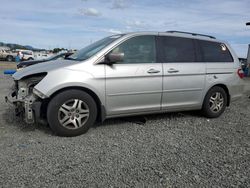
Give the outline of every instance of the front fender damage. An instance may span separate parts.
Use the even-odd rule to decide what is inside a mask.
[[[41,77],[34,77],[17,81],[15,81],[15,85],[11,88],[11,91],[9,95],[5,97],[5,101],[13,105],[14,106],[16,115],[21,116],[22,116],[26,123],[31,124],[35,123],[36,122],[41,122],[40,115],[40,113],[42,102],[41,98],[33,92],[33,89],[35,85],[43,79],[43,77],[39,76]]]

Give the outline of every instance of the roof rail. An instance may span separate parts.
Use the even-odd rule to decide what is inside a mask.
[[[189,34],[195,36],[202,36],[214,39],[217,39],[215,37],[208,35],[201,34],[189,32],[179,31],[166,31],[169,33],[176,33]]]

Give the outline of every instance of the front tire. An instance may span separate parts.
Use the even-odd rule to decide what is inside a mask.
[[[53,97],[51,101],[49,102],[47,112],[47,116],[48,122],[51,128],[57,135],[62,136],[77,136],[86,133],[91,126],[95,123],[97,115],[97,107],[95,102],[93,98],[87,93],[80,90],[72,89],[60,93]]]
[[[202,110],[204,115],[209,118],[216,118],[220,116],[225,110],[227,103],[227,95],[224,89],[220,87],[216,86],[212,88],[211,88],[206,95],[205,99],[204,100]]]

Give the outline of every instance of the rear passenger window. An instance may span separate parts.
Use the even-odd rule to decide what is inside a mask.
[[[176,37],[165,36],[161,36],[160,38],[159,36],[159,49],[161,62],[195,62],[195,52],[194,43],[192,39]]]
[[[233,59],[228,49],[225,44],[221,43],[206,41],[199,41],[201,49],[201,50],[203,53],[203,61],[206,62],[233,62]]]

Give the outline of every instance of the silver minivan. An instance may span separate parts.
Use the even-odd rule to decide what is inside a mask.
[[[177,31],[167,32],[141,32],[115,35],[107,37],[80,50],[66,59],[34,65],[17,72],[13,76],[15,84],[10,95],[6,97],[6,101],[10,101],[15,104],[17,114],[22,114],[27,123],[46,121],[55,133],[62,136],[76,136],[84,133],[97,121],[103,121],[108,118],[167,112],[191,110],[202,110],[205,117],[214,118],[220,116],[231,102],[242,96],[243,91],[242,72],[238,58],[230,46],[226,43],[211,36]]]

